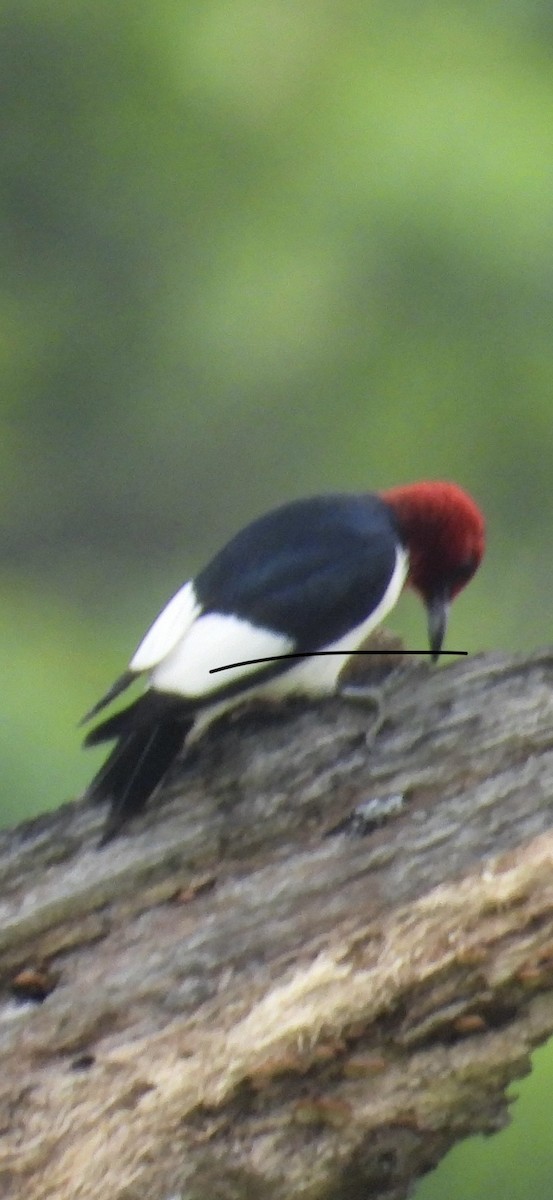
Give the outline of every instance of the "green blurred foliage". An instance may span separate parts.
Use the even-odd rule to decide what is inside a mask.
[[[122,669],[146,626],[174,589],[243,522],[283,499],[320,490],[375,488],[428,476],[456,479],[474,492],[488,516],[489,550],[483,570],[453,610],[449,646],[527,649],[550,640],[553,390],[553,219],[553,14],[544,0],[460,0],[445,7],[436,0],[309,0],[304,4],[250,0],[120,0],[19,0],[0,9],[0,243],[3,263],[0,279],[0,630],[8,679],[0,737],[5,779],[0,811],[6,824],[56,804],[82,789],[98,761],[81,754],[76,720]],[[425,636],[421,608],[406,595],[392,622],[415,645]]]

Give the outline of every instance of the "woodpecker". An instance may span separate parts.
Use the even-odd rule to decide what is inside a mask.
[[[396,603],[405,584],[419,594],[427,610],[431,658],[438,660],[445,635],[449,604],[474,575],[483,556],[485,540],[484,518],[473,499],[455,483],[422,482],[377,493],[323,495],[292,501],[256,519],[232,538],[194,579],[185,583],[160,613],[134,653],[128,668],[83,719],[88,722],[140,677],[146,677],[147,687],[137,700],[92,728],[85,740],[86,747],[113,740],[116,744],[84,795],[90,802],[109,801],[110,809],[101,843],[109,842],[129,817],[140,811],[161,782],[184,745],[189,745],[218,715],[248,698],[278,698],[297,693],[319,696],[339,691],[339,678],[348,659]]]

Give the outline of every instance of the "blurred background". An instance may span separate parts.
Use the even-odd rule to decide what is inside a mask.
[[[0,738],[3,771],[0,822],[10,824],[80,793],[102,756],[80,752],[79,717],[121,671],[148,624],[173,591],[245,521],[287,498],[324,490],[377,488],[427,477],[456,479],[473,493],[486,512],[490,545],[484,567],[453,611],[448,646],[524,650],[550,641],[553,391],[553,9],[542,0],[374,1],[292,0],[120,0],[16,0],[0,13],[0,224],[1,248],[0,631],[6,675]],[[426,644],[423,610],[408,594],[389,622],[413,647]]]

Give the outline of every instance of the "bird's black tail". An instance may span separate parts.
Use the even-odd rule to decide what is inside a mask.
[[[112,839],[130,817],[139,812],[168,772],[193,724],[193,718],[170,698],[147,692],[127,708],[106,719],[90,731],[85,740],[86,747],[117,738],[115,746],[89,786],[84,797],[92,803],[109,802],[110,810],[100,843],[100,847]]]

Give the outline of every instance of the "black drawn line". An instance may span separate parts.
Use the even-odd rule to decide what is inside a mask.
[[[216,673],[247,665],[251,665],[276,661],[283,659],[305,658],[319,656],[340,655],[349,657],[353,655],[384,655],[395,654],[404,655],[408,654],[417,655],[423,655],[432,654],[431,650],[405,650],[373,649],[368,650],[334,651],[298,652],[240,661],[209,669],[209,673]],[[469,651],[461,650],[442,650],[439,655],[460,656],[467,656]]]

